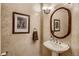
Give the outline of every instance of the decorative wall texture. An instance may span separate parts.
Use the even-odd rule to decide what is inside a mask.
[[[72,14],[73,12],[72,17],[72,35],[71,44],[73,55],[78,56],[79,56],[79,5],[75,3],[74,5],[73,3],[73,10]]]
[[[1,3],[0,5],[0,56],[1,54]]]
[[[2,5],[0,4],[1,5],[0,8],[1,8],[0,11],[1,15],[0,13],[1,16],[0,17],[1,18],[3,19],[0,19],[1,24],[0,25],[1,29],[0,30],[1,31],[0,36],[1,34],[0,41],[1,39],[0,44],[1,42],[0,47],[1,49],[0,48],[0,52],[2,52],[8,51],[8,54],[6,55],[12,55],[10,56],[15,55],[22,55],[20,56],[25,55],[32,55],[33,57],[33,55],[37,56],[35,55],[40,55],[40,24],[41,24],[40,21],[40,17],[41,19],[40,14],[41,16],[40,11],[40,4],[2,4]],[[78,4],[69,5],[65,4],[57,4],[57,6],[55,6],[55,9],[61,7],[65,7],[71,10],[72,16],[72,27],[71,34],[67,37],[63,39],[60,40],[70,45],[70,50],[67,51],[62,53],[63,54],[59,54],[62,55],[68,56],[72,55],[70,56],[75,55],[79,55],[79,45],[78,47],[79,43],[79,26],[78,28],[79,22],[79,8]],[[30,33],[28,34],[12,34],[12,13],[13,11],[20,12],[20,13],[29,14],[31,18],[30,19]],[[50,30],[50,16],[53,11],[53,9],[50,14],[44,14],[42,15],[43,19],[43,32],[42,30],[43,34],[43,41],[45,41],[49,40],[51,35]],[[38,37],[39,39],[34,43],[32,40],[32,33],[34,28],[37,28],[38,33]],[[41,51],[43,54],[44,55],[51,55],[51,51],[47,49],[47,48],[43,46],[42,49],[42,51]],[[1,38],[2,36],[2,40]],[[2,49],[2,51],[1,50]]]
[[[50,39],[50,16],[47,14],[43,14],[43,41],[46,41]],[[51,51],[45,47],[43,45],[42,49],[43,51],[43,55],[51,55]]]
[[[26,55],[30,56],[33,55],[31,56],[36,55],[34,56],[39,55],[40,55],[40,11],[39,13],[40,9],[40,4],[26,4],[22,3],[24,4],[2,4],[1,8],[2,10],[1,17],[2,15],[2,23],[1,30],[2,28],[1,34],[2,32],[1,36],[2,34],[2,41],[1,39],[2,44],[1,49],[2,47],[2,52],[7,51],[8,51],[8,54],[6,55],[12,55],[10,56],[15,55],[22,55],[20,56],[24,55],[28,56]],[[13,11],[17,12],[30,15],[30,33],[28,34],[12,34],[12,12],[15,12]],[[38,32],[39,39],[35,42],[32,41],[32,33],[34,28],[36,28]]]

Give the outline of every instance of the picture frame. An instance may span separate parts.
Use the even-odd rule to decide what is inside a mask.
[[[13,34],[25,34],[30,32],[30,15],[28,15],[16,12],[13,12]]]
[[[54,30],[55,32],[60,31],[60,20],[58,19],[54,19]]]

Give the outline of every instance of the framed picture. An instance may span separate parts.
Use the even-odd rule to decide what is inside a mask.
[[[54,29],[55,33],[56,31],[60,31],[60,20],[58,19],[54,19]]]
[[[13,12],[13,34],[18,34],[29,33],[30,31],[30,16],[28,15],[15,12]]]

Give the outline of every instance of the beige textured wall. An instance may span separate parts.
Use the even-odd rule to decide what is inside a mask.
[[[78,56],[79,56],[79,5],[77,4],[73,4],[73,10],[72,14],[73,12],[72,19],[72,34],[71,45],[73,53],[73,55]]]
[[[0,5],[0,56],[1,54],[1,3]]]
[[[49,21],[50,17],[49,18],[48,14],[43,13],[43,42],[44,42],[50,39],[50,19]],[[43,53],[42,51],[43,55],[47,56],[48,54],[50,56],[51,55],[51,51],[45,47],[44,46],[42,47]]]
[[[29,55],[27,56],[31,55],[33,56],[34,55],[41,55],[39,54],[40,52],[40,4],[2,4],[2,28],[1,26],[2,32],[2,52],[7,51],[8,51],[8,54],[6,55],[27,55],[25,56]],[[30,15],[30,33],[28,34],[12,34],[12,13],[13,11],[21,13]],[[33,28],[37,28],[39,40],[38,40],[34,43],[32,40],[32,36]]]
[[[2,43],[2,52],[7,51],[8,51],[8,55],[41,55],[39,54],[40,46],[39,48],[40,44],[40,38],[39,36],[39,41],[38,39],[35,43],[33,43],[32,38],[32,32],[34,27],[36,27],[38,30],[39,35],[40,35],[40,22],[39,24],[40,20],[40,11],[39,13],[40,9],[40,5],[38,4],[2,4],[2,24],[1,26],[2,30],[1,34],[2,32],[2,41],[1,39]],[[78,48],[79,42],[79,32],[78,34],[79,30],[79,26],[78,28],[79,20],[79,8],[78,8],[79,6],[77,4],[73,4],[73,7],[69,5],[58,4],[55,8],[55,9],[63,6],[64,7],[65,7],[71,10],[72,16],[72,29],[71,34],[67,37],[63,39],[60,40],[70,45],[71,49],[61,54],[62,55],[79,55],[79,46]],[[29,14],[31,17],[31,25],[30,34],[12,34],[12,13],[13,11],[20,12],[20,13]],[[50,32],[50,15],[52,14],[47,15],[49,14],[43,14],[43,23],[44,21],[43,25],[44,29],[43,27],[44,34],[43,32],[43,37],[44,41],[45,41],[49,40],[51,35]],[[51,55],[51,51],[49,50],[43,46],[43,55]],[[51,14],[53,11],[52,9]]]

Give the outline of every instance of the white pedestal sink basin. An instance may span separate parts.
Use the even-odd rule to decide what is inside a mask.
[[[52,55],[56,56],[57,55],[60,53],[61,53],[68,50],[69,49],[69,45],[59,41],[55,40],[49,40],[43,43],[43,45],[49,49],[52,50]]]

